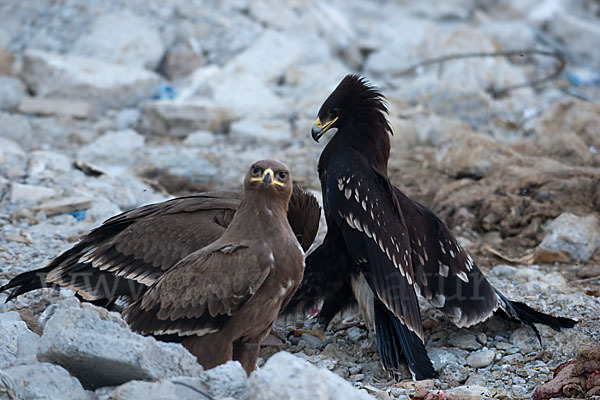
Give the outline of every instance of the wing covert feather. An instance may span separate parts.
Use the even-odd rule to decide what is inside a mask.
[[[198,334],[199,329],[210,328],[213,320],[225,318],[248,301],[268,277],[274,266],[273,259],[255,251],[249,245],[237,244],[233,251],[230,245],[217,247],[211,246],[197,251],[184,258],[163,275],[156,282],[146,293],[140,302],[133,303],[125,312],[126,317],[135,329],[144,333],[162,334],[177,333],[181,335]],[[189,331],[184,325],[193,326],[196,331]]]
[[[361,271],[380,300],[411,330],[423,340],[423,333],[418,302],[414,289],[414,278],[408,233],[400,209],[396,206],[392,188],[387,179],[368,165],[353,166],[347,165],[343,157],[333,157],[328,166],[326,188],[326,200],[330,216],[341,229],[348,250],[354,260],[360,266]]]

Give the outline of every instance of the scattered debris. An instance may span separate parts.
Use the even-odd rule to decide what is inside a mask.
[[[536,388],[532,398],[535,400],[540,400],[558,397],[573,398],[594,398],[600,395],[600,345],[596,344],[592,346],[585,346],[580,349],[577,359],[565,362],[557,367],[554,372],[554,378],[550,381]]]

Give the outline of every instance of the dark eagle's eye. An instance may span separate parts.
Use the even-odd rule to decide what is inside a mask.
[[[332,118],[334,118],[339,115],[339,108],[333,108],[329,113],[329,117]]]
[[[287,172],[285,171],[278,171],[277,174],[278,179],[280,180],[284,180],[287,176]]]
[[[253,168],[252,166],[252,174],[254,175],[258,175],[260,174],[260,170],[262,170],[258,167],[254,166]]]

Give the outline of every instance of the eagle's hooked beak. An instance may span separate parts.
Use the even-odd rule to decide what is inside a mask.
[[[270,168],[268,168],[263,171],[262,177],[256,177],[251,179],[251,181],[256,182],[262,182],[265,186],[274,185],[282,186],[286,185],[282,182],[278,181],[275,177],[274,171]]]
[[[324,125],[318,117],[316,121],[315,121],[311,130],[311,135],[313,139],[317,142],[318,142],[321,137],[325,132],[331,128],[334,123],[338,120],[337,116],[329,121],[327,121]]]
[[[268,168],[264,170],[262,177],[262,181],[265,186],[266,186],[270,185],[273,181],[274,173],[272,169],[270,168]]]

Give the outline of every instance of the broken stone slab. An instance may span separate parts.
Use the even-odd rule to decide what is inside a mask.
[[[268,29],[262,33],[258,39],[249,47],[234,58],[225,66],[224,71],[227,75],[234,75],[247,74],[251,76],[259,77],[267,83],[275,83],[279,78],[283,76],[288,68],[303,61],[309,53],[309,46],[298,37],[287,35],[274,30]],[[277,57],[273,57],[273,49],[278,49]]]
[[[72,159],[61,153],[57,152],[41,150],[30,152],[27,174],[29,183],[37,183],[41,182],[45,179],[52,179],[58,174],[63,174],[72,171]]]
[[[0,46],[0,75],[12,75],[12,70],[13,64],[15,59],[13,54],[2,46]]]
[[[300,358],[286,352],[279,352],[271,357],[263,367],[253,372],[250,377],[248,400],[276,400],[290,398],[298,400],[320,400],[333,399],[363,400],[375,399],[363,390],[355,389],[351,384],[332,372],[319,368]]]
[[[18,312],[14,311],[5,312],[0,314],[0,369],[4,369],[18,363],[37,362],[36,356],[40,338],[37,334],[28,329],[27,325],[21,318]]]
[[[28,50],[24,53],[22,75],[31,90],[39,97],[55,97],[86,101],[99,109],[126,107],[135,105],[142,100],[151,98],[155,92],[160,81],[160,77],[154,73],[140,68],[121,65],[102,61],[91,58],[53,53],[36,50]]]
[[[198,147],[204,147],[212,145],[216,141],[216,136],[212,132],[200,130],[192,133],[187,136],[183,142],[183,144],[187,146]]]
[[[292,139],[291,126],[285,121],[277,119],[269,120],[249,118],[246,118],[235,122],[231,126],[229,136],[234,140],[238,141],[253,142],[284,142]]]
[[[137,157],[143,150],[146,138],[130,128],[124,130],[107,132],[86,145],[80,148],[77,154],[78,159],[87,162],[93,163],[110,171],[119,166],[130,166],[136,163]]]
[[[212,65],[196,70],[186,82],[186,87],[181,89],[180,99],[187,100],[203,99],[205,101],[211,100],[212,104],[226,110],[231,120],[235,120],[251,116],[258,118],[267,117],[289,117],[293,112],[291,105],[283,98],[278,95],[267,82],[259,76],[246,73],[228,73],[223,69]]]
[[[5,140],[9,140],[21,147],[21,152],[25,149],[32,149],[34,140],[33,139],[34,135],[30,121],[25,116],[18,114],[0,111],[0,141],[4,142]],[[6,143],[0,143],[0,147],[6,154]],[[11,143],[10,147],[11,151],[15,146]]]
[[[80,303],[76,298],[68,298],[46,310],[42,316],[43,332],[38,352],[38,359],[60,365],[68,370],[81,381],[84,386],[93,389],[105,386],[116,386],[132,380],[147,380],[180,376],[197,376],[202,372],[202,368],[197,362],[196,358],[179,344],[160,342],[151,337],[145,337],[132,332],[119,314],[85,303]]]
[[[24,184],[14,182],[11,184],[10,201],[14,203],[37,203],[42,200],[54,197],[60,194],[60,190],[53,188],[44,186]]]
[[[43,212],[46,216],[50,216],[58,214],[67,213],[75,211],[89,209],[92,205],[92,200],[86,197],[74,196],[52,201],[45,202],[33,208],[33,212]]]
[[[86,392],[79,381],[70,375],[69,372],[60,366],[47,363],[36,363],[14,366],[6,369],[2,372],[9,377],[14,384],[14,390],[15,397],[0,397],[2,400],[6,399],[49,400],[61,399],[62,400],[92,400],[94,395],[90,392]]]
[[[214,104],[206,99],[192,98],[193,99],[175,100],[161,100],[144,103],[143,110],[142,127],[145,129],[160,135],[168,135],[176,137],[184,137],[193,132],[199,130],[205,130],[215,133],[219,133],[224,131],[234,118],[234,115],[225,107]]]
[[[206,371],[198,378],[213,397],[219,399],[226,397],[243,400],[248,397],[248,377],[245,371],[239,362],[235,361],[231,361]]]
[[[0,176],[3,175],[9,179],[16,179],[21,178],[26,175],[27,158],[27,154],[19,144],[12,140],[4,137],[2,137],[2,116],[0,113]]]
[[[216,367],[203,373],[198,377],[178,377],[167,379],[161,379],[155,382],[137,381],[131,381],[115,388],[101,388],[95,391],[100,400],[135,400],[139,399],[152,400],[195,400],[201,398],[246,400],[248,396],[248,379],[246,373],[238,361],[230,361],[225,364]]]
[[[9,184],[9,180],[0,175],[0,197],[3,198],[6,194],[8,190]],[[0,160],[1,162],[2,161],[2,153],[0,150]],[[0,161],[0,165],[1,165],[1,163]]]
[[[248,15],[246,11],[240,12],[242,8],[247,10],[250,2],[244,1],[212,3],[203,3],[203,8],[189,2],[178,3],[175,7],[175,13],[182,16],[186,15],[185,19],[180,19],[176,27],[178,39],[198,43],[209,64],[223,65],[229,60],[237,55],[253,43],[265,28],[260,22]]]
[[[10,76],[0,76],[0,109],[5,110],[12,110],[16,109],[25,94],[25,86],[18,78]]]
[[[78,195],[94,199],[94,204],[89,214],[93,214],[93,209],[97,204],[98,200],[103,198],[111,203],[115,204],[122,210],[126,210],[137,207],[141,205],[166,200],[165,196],[154,191],[149,184],[132,175],[131,171],[122,168],[123,172],[118,174],[104,174],[92,179],[82,179],[82,186],[73,188],[73,191]]]
[[[565,212],[560,215],[555,219],[549,222],[546,228],[548,233],[539,245],[538,248],[546,250],[556,250],[569,252],[574,260],[588,260],[600,244],[600,220],[597,215],[592,214],[585,216],[579,216]]]
[[[24,97],[20,103],[18,109],[19,112],[27,114],[32,114],[50,116],[54,115],[58,116],[85,119],[90,118],[93,114],[93,108],[91,104],[84,101],[53,98]]]
[[[134,380],[128,382],[115,388],[101,388],[95,391],[98,400],[136,400],[140,399],[149,400],[192,400],[208,398],[212,398],[203,390],[201,380],[198,378],[180,377],[182,378],[162,379],[152,382]]]
[[[123,10],[99,16],[94,22],[89,31],[79,37],[75,42],[70,50],[71,54],[81,56],[90,57],[114,63],[153,70],[157,68],[164,53],[165,48],[158,30],[151,22],[127,10]]]
[[[218,178],[224,179],[218,175],[220,171],[210,162],[200,155],[197,149],[178,146],[166,145],[159,148],[148,148],[146,152],[136,164],[133,169],[137,175],[157,183],[171,194],[200,191],[206,191],[210,184]]]

